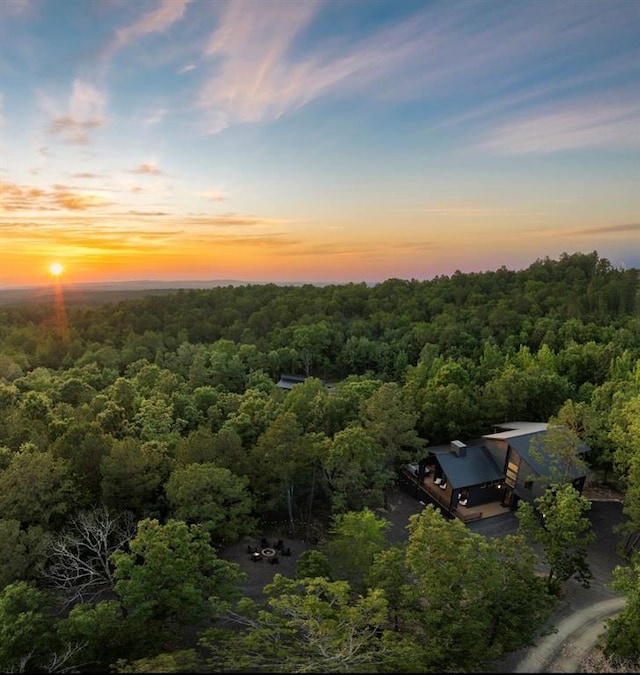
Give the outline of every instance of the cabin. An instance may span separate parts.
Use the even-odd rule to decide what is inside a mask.
[[[275,385],[281,389],[290,390],[297,384],[302,383],[307,379],[305,376],[301,376],[288,374],[281,374],[279,381]]]
[[[427,458],[417,466],[417,473],[404,470],[407,478],[413,474],[410,480],[415,496],[428,503],[435,503],[444,515],[468,521],[500,514],[516,508],[520,499],[530,502],[544,493],[545,481],[556,475],[557,462],[545,449],[544,441],[548,431],[548,423],[526,422],[508,422],[494,426],[493,432],[466,443],[456,439],[445,445],[427,447]],[[588,471],[582,458],[590,448],[580,441],[575,460],[562,467],[563,477],[582,493]]]

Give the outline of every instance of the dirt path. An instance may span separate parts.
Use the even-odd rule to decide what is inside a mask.
[[[619,612],[624,605],[625,599],[618,597],[604,600],[575,612],[557,625],[557,632],[540,639],[539,643],[528,651],[526,655],[513,670],[514,673],[577,673],[581,662],[585,656],[595,645],[604,629],[605,620]]]

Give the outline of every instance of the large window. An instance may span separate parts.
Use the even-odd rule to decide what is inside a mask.
[[[507,485],[513,488],[516,486],[516,483],[518,471],[518,465],[516,461],[510,460],[508,463],[506,471],[506,479],[505,481]]]

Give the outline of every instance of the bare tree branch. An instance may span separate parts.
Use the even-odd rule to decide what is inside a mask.
[[[90,601],[114,588],[113,569],[109,559],[112,553],[125,547],[136,534],[136,522],[131,513],[112,515],[104,506],[102,508],[81,512],[72,518],[68,527],[50,542],[48,552],[48,563],[45,575],[49,584],[64,595],[67,604]]]

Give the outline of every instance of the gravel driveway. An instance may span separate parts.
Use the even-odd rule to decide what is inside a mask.
[[[541,638],[536,646],[511,653],[495,664],[495,673],[534,672],[577,672],[577,666],[583,657],[595,644],[604,626],[604,620],[619,611],[624,600],[607,586],[613,579],[612,571],[616,565],[622,565],[626,562],[617,554],[617,547],[621,537],[614,532],[614,526],[623,521],[622,503],[618,501],[593,501],[589,515],[596,537],[588,551],[588,563],[594,576],[589,589],[584,589],[576,580],[570,580],[563,585],[563,596],[550,622],[558,630],[554,634]],[[469,528],[492,537],[500,534],[501,520],[512,516],[508,515],[471,524]],[[514,515],[512,524],[504,520],[505,534],[518,524]]]

